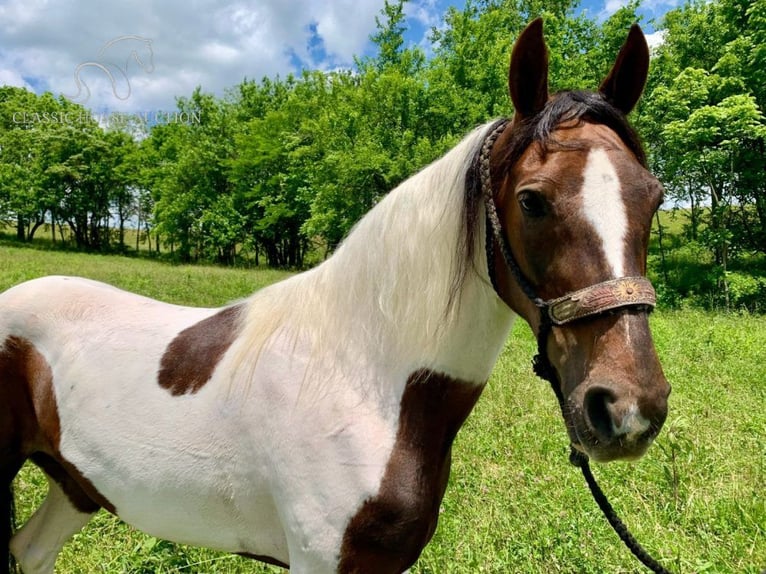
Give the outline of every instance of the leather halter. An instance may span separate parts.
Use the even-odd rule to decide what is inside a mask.
[[[486,245],[489,271],[493,286],[497,288],[492,266],[492,251],[494,242],[498,245],[506,265],[521,289],[540,311],[541,320],[537,335],[538,353],[534,360],[535,373],[550,382],[563,409],[564,400],[555,370],[549,360],[547,353],[547,342],[552,326],[560,326],[615,310],[634,307],[646,312],[654,308],[656,301],[655,291],[649,280],[641,276],[620,277],[595,284],[553,299],[544,300],[538,296],[534,287],[524,274],[513,255],[506,235],[503,231],[498,215],[491,184],[490,167],[490,156],[493,145],[510,122],[505,118],[495,123],[486,137],[471,167],[478,171],[487,220],[487,232]]]

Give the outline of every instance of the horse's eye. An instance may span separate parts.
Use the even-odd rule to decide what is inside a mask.
[[[546,200],[537,192],[527,190],[519,193],[518,196],[518,201],[521,208],[525,215],[536,218],[544,216],[547,211]]]

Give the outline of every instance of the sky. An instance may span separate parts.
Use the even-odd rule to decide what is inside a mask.
[[[368,37],[375,31],[375,22],[385,0],[140,0],[104,2],[100,0],[0,0],[0,85],[24,86],[38,93],[49,91],[60,94],[97,112],[158,112],[175,110],[175,96],[189,96],[195,87],[220,95],[246,78],[257,79],[298,72],[303,68],[329,70],[353,66],[354,56],[369,54],[372,47]],[[405,6],[408,27],[407,42],[428,47],[428,32],[441,24],[448,6],[462,7],[464,0],[410,0]],[[649,21],[677,5],[680,0],[644,0],[641,11],[646,32],[655,32]],[[627,1],[619,0],[585,0],[580,4],[588,15],[602,21]]]

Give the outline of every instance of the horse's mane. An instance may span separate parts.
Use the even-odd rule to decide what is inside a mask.
[[[359,221],[333,255],[319,266],[255,293],[250,299],[242,340],[242,355],[256,353],[274,333],[284,328],[301,332],[299,346],[307,343],[324,354],[338,358],[345,353],[359,352],[359,345],[371,356],[380,353],[384,360],[400,362],[405,370],[410,359],[416,368],[432,368],[442,344],[442,337],[460,312],[458,303],[453,303],[454,278],[464,264],[458,244],[462,241],[463,211],[465,200],[465,175],[491,123],[475,129],[450,151],[393,190]],[[492,289],[486,280],[481,288]]]

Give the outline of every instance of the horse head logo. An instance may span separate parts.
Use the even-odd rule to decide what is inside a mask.
[[[133,61],[144,73],[152,73],[154,69],[154,58],[151,39],[135,35],[124,35],[116,38],[108,42],[100,49],[96,60],[79,63],[74,72],[74,77],[77,93],[71,96],[67,96],[70,100],[82,104],[86,103],[91,95],[91,91],[82,74],[85,70],[94,69],[104,74],[111,85],[112,94],[119,100],[127,100],[131,94],[131,87],[127,72]],[[122,64],[114,63],[118,60],[120,53],[124,55],[127,51],[127,56]]]

